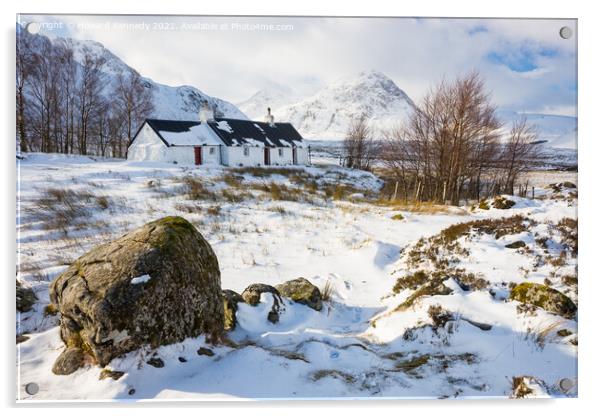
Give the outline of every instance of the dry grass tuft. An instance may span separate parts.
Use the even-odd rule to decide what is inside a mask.
[[[334,290],[334,287],[331,282],[330,280],[327,280],[320,292],[321,294],[321,299],[325,302],[331,301]]]

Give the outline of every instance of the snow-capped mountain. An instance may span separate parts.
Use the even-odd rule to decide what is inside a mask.
[[[287,105],[274,109],[274,114],[277,121],[289,121],[307,138],[344,138],[351,121],[362,114],[366,115],[371,126],[377,130],[393,127],[410,114],[414,107],[413,102],[404,91],[397,86],[395,82],[379,71],[367,71],[350,78],[346,78],[326,87],[315,94],[296,103]]]
[[[528,123],[536,127],[538,135],[538,139],[544,141],[545,147],[557,148],[576,149],[577,145],[577,117],[557,115],[530,113],[521,113],[511,110],[497,110],[498,119],[504,124],[506,130],[510,129],[513,121],[520,119],[521,117],[525,117]]]
[[[206,102],[215,109],[217,114],[224,117],[243,119],[248,119],[236,106],[226,101],[208,95],[193,86],[170,86],[158,83],[149,78],[144,78],[148,88],[151,88],[153,95],[154,110],[151,116],[157,118],[180,120],[198,120],[201,105]],[[105,73],[107,85],[111,85],[120,73],[134,72],[135,70],[129,66],[99,42],[88,40],[80,40],[69,38],[54,37],[49,40],[53,43],[66,42],[73,48],[76,61],[82,63],[86,55],[103,58],[105,62],[101,70]]]
[[[289,87],[288,86],[272,82],[265,87],[258,91],[248,99],[237,104],[238,108],[251,119],[256,120],[262,120],[266,114],[266,111],[269,106],[273,110],[294,103],[300,100],[300,96]]]

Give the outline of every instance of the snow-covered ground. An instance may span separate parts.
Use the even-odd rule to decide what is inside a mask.
[[[576,258],[569,257],[562,263],[534,265],[535,260],[558,256],[565,246],[554,224],[566,217],[576,219],[576,191],[563,189],[555,193],[544,187],[547,177],[537,179],[536,200],[511,197],[517,204],[509,209],[460,209],[422,213],[376,202],[381,181],[368,173],[329,167],[292,168],[267,175],[248,170],[243,172],[220,167],[200,168],[52,155],[30,154],[19,165],[18,280],[34,290],[39,300],[31,312],[18,314],[17,332],[30,338],[18,344],[18,393],[21,400],[76,400],[211,399],[399,397],[510,397],[514,377],[528,376],[535,396],[576,396],[576,389],[564,393],[557,385],[562,378],[577,380],[577,319],[567,319],[541,310],[517,310],[518,303],[507,299],[509,284],[525,281],[548,284],[576,301],[576,287],[566,284],[564,275],[576,274]],[[63,348],[55,316],[45,314],[49,284],[68,264],[97,244],[111,240],[147,222],[168,215],[180,215],[192,222],[211,244],[219,260],[223,288],[240,292],[251,283],[276,284],[303,276],[322,289],[328,283],[334,291],[320,312],[285,299],[285,309],[276,325],[265,320],[273,298],[265,296],[257,307],[239,303],[237,328],[229,334],[233,345],[215,347],[198,338],[153,350],[146,348],[111,361],[109,369],[126,373],[120,379],[99,379],[102,368],[88,366],[69,376],[55,376],[50,369]],[[420,239],[429,239],[453,224],[481,219],[505,218],[519,214],[535,222],[532,228],[496,239],[489,234],[462,236],[458,241],[466,250],[457,255],[456,266],[485,279],[488,285],[478,290],[463,289],[451,278],[444,282],[450,294],[420,297],[407,308],[398,308],[412,295],[412,290],[392,291],[399,277],[415,271],[406,256]],[[186,183],[199,180],[214,197],[191,200]],[[448,322],[438,328],[428,307],[438,305],[451,314]],[[41,389],[34,397],[25,392],[24,385],[35,381]],[[159,369],[145,363],[152,356],[160,357],[166,365]],[[576,181],[576,173],[566,173],[549,182]],[[516,240],[524,241],[530,250],[504,248]],[[213,349],[214,356],[196,354],[200,346]],[[272,182],[280,186],[277,201],[269,190]],[[564,329],[572,334],[562,337],[557,332]],[[474,325],[491,325],[487,331]]]

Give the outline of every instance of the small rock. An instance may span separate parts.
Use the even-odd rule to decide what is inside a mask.
[[[210,356],[208,357],[214,356],[214,352],[211,349],[203,347],[201,347],[197,350],[197,354],[199,355],[203,355]]]
[[[470,324],[484,331],[488,331],[492,329],[492,325],[490,324],[482,323],[478,322],[462,317],[461,319]]]
[[[164,363],[162,359],[161,358],[153,357],[147,361],[147,365],[148,364],[156,368],[162,368],[164,367]]]
[[[549,312],[557,314],[569,319],[573,319],[577,311],[577,307],[572,300],[562,293],[552,288],[540,284],[528,282],[524,282],[514,287],[510,294],[510,298],[524,304],[533,305],[541,308]]]
[[[16,307],[17,311],[22,312],[26,312],[30,311],[37,300],[37,298],[35,294],[31,288],[27,288],[22,286],[20,282],[17,279],[16,284]]]
[[[57,375],[68,375],[73,373],[84,365],[84,353],[82,349],[74,347],[70,347],[65,349],[57,359],[53,365],[52,372]]]
[[[27,341],[29,338],[30,337],[23,335],[20,334],[16,335],[16,344],[18,344]]]
[[[288,281],[282,284],[276,286],[276,288],[279,292],[282,295],[289,298],[295,302],[306,305],[315,310],[320,311],[322,308],[322,303],[321,294],[319,288],[301,276],[300,278]]]
[[[132,388],[128,390],[128,395],[134,395],[136,391],[134,388]]]
[[[256,283],[249,286],[242,292],[242,297],[247,304],[255,306],[260,302],[261,293],[271,293],[273,297],[273,306],[267,316],[268,321],[274,324],[279,321],[280,312],[283,308],[283,302],[279,292],[275,287],[266,284]]]
[[[506,248],[515,249],[521,248],[526,246],[526,244],[524,241],[520,240],[519,240],[512,243],[505,245]]]
[[[187,361],[187,359],[183,357],[178,357],[178,361],[182,363],[188,362]]]
[[[573,183],[568,181],[567,181],[565,182],[563,182],[562,185],[564,188],[573,189],[578,187]]]
[[[103,380],[107,378],[112,378],[113,380],[117,380],[121,378],[125,373],[121,371],[115,371],[107,369],[103,369],[100,374],[99,376],[99,380]]]
[[[560,337],[565,337],[569,336],[573,334],[570,330],[566,329],[562,329],[557,331],[557,335]]]
[[[260,302],[260,298],[262,293],[271,293],[275,295],[280,295],[279,291],[274,287],[266,284],[258,283],[249,285],[243,292],[242,295],[243,301],[252,306],[256,306]]]

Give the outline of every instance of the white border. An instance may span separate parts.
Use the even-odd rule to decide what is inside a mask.
[[[105,0],[89,3],[79,0],[20,0],[9,4],[6,0],[0,3],[3,34],[2,74],[3,94],[0,103],[3,133],[2,138],[2,239],[1,258],[4,302],[2,355],[4,359],[2,383],[3,405],[14,407],[8,411],[22,414],[55,412],[72,412],[91,414],[121,413],[117,408],[128,407],[128,412],[143,412],[147,415],[165,413],[165,408],[177,406],[180,412],[243,412],[247,414],[304,414],[318,410],[363,416],[373,408],[380,414],[437,412],[466,415],[473,414],[502,415],[541,412],[548,414],[587,414],[589,409],[595,409],[599,391],[601,328],[600,322],[601,286],[602,278],[600,257],[602,176],[599,171],[602,136],[599,126],[601,91],[600,39],[602,39],[600,13],[596,13],[596,2],[504,0],[495,2],[470,0],[398,2],[373,0],[361,1],[327,2],[323,0],[306,0],[296,3],[279,0],[225,0],[206,2],[146,0],[142,1]],[[523,401],[480,400],[464,401],[422,401],[412,400],[392,401],[270,402],[188,403],[162,402],[142,403],[136,406],[125,404],[95,404],[93,408],[82,403],[14,406],[15,388],[14,309],[13,274],[15,269],[15,151],[14,73],[15,17],[18,12],[25,13],[185,14],[236,14],[382,16],[523,17],[579,18],[579,134],[580,252],[579,256],[580,294],[579,399]]]

